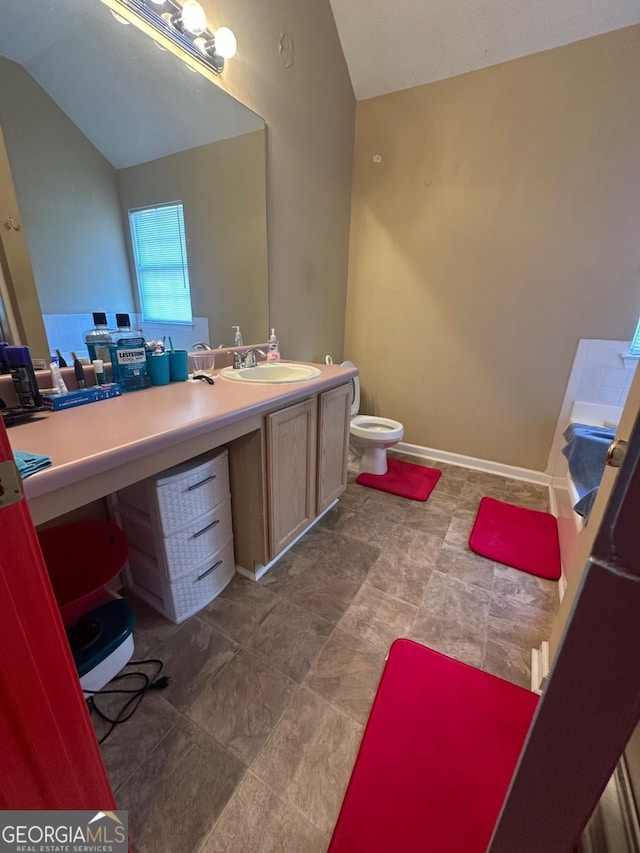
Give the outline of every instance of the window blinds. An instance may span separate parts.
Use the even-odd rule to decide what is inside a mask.
[[[146,321],[192,323],[192,313],[183,208],[182,203],[173,203],[160,206],[129,210],[129,216],[135,264],[143,316]]]

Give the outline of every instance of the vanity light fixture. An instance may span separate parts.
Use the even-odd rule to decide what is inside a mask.
[[[174,27],[183,33],[187,32],[199,37],[206,29],[207,24],[205,11],[197,0],[185,0],[184,4],[181,10],[171,15],[170,20]]]
[[[225,60],[235,56],[237,43],[234,33],[228,28],[223,26],[214,32],[208,30],[205,12],[198,0],[186,0],[181,4],[175,0],[117,0],[123,5],[137,14],[144,20],[180,46],[192,56],[205,63],[215,74],[223,72]]]
[[[208,40],[200,36],[194,40],[194,44],[207,56],[218,56],[224,59],[230,59],[235,55],[237,48],[237,41],[233,32],[228,27],[222,27],[215,31],[212,38]]]

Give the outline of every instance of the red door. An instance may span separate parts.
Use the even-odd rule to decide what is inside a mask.
[[[21,495],[20,484],[4,424],[0,418],[0,805],[0,809],[115,809],[115,802],[95,737],[26,501]]]

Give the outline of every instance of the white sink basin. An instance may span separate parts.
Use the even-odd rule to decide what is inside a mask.
[[[318,368],[306,365],[274,363],[267,363],[251,367],[236,369],[227,366],[220,371],[219,376],[224,379],[240,382],[255,383],[286,383],[306,381],[319,377],[322,373]]]

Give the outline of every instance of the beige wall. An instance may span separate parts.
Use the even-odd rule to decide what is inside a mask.
[[[320,359],[329,351],[337,358],[342,357],[347,273],[355,100],[328,0],[272,0],[268,3],[246,0],[202,0],[212,29],[226,24],[236,32],[239,52],[228,64],[219,82],[225,89],[264,118],[267,125],[267,213],[269,257],[270,320],[278,334],[283,358]],[[281,33],[287,33],[296,45],[293,66],[285,68],[280,59],[278,48]]]
[[[408,442],[543,471],[578,338],[630,339],[640,310],[640,86],[640,27],[634,27],[451,79],[358,103],[346,341],[346,355],[359,365],[368,412],[402,420]],[[380,165],[371,162],[377,152],[384,158]]]
[[[134,309],[115,172],[109,163],[24,69],[0,56],[0,124],[3,130],[41,306],[44,313],[85,313],[104,308],[110,311],[130,311]]]
[[[258,131],[207,145],[117,171],[124,222],[130,209],[180,200],[184,207],[193,315],[209,318],[210,341],[215,345],[233,343],[231,324],[240,324],[246,343],[268,340],[268,308],[265,164],[265,133]]]

